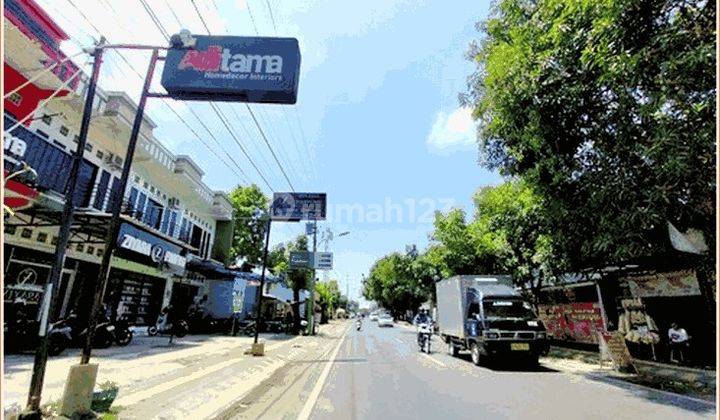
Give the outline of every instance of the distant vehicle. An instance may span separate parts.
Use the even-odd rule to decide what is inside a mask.
[[[378,315],[376,312],[372,312],[369,317],[370,321],[378,321],[379,316]]]
[[[500,358],[511,359],[533,365],[537,365],[539,355],[547,353],[549,347],[545,328],[530,306],[512,286],[509,276],[464,275],[449,278],[436,283],[439,334],[447,345],[449,354],[456,356],[459,350],[470,350],[472,361],[479,365],[483,356],[494,360]]]
[[[384,315],[379,316],[377,321],[379,327],[393,327],[394,320],[391,315],[386,314],[382,314]]]
[[[418,334],[418,343],[419,351],[429,354],[431,353],[432,331],[432,322],[427,323],[422,323],[417,326]]]

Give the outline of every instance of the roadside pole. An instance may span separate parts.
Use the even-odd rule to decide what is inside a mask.
[[[158,57],[157,47],[152,53],[131,133],[116,198],[111,196],[112,213],[105,242],[103,256],[99,273],[99,283],[94,283],[94,299],[90,314],[87,336],[81,357],[80,364],[88,364],[92,350],[92,342],[94,335],[94,331],[97,325],[98,317],[109,278],[111,259],[118,239],[120,223],[120,215],[124,193],[126,189],[136,146],[143,118],[144,110]]]
[[[313,336],[315,331],[314,320],[314,293],[316,277],[316,271],[314,262],[313,260],[312,277],[309,287],[309,303],[306,308],[308,323],[308,334]],[[313,223],[313,256],[315,256],[317,249],[317,223],[316,219]]]
[[[59,229],[53,264],[44,289],[42,304],[40,308],[41,314],[41,320],[39,332],[40,344],[36,350],[31,381],[26,410],[20,415],[19,419],[41,419],[40,406],[48,353],[48,327],[60,296],[58,292],[60,278],[64,264],[73,216],[75,210],[73,200],[77,185],[77,178],[85,150],[89,128],[93,102],[103,54],[104,37],[101,37],[98,45],[91,54],[94,58],[93,68],[85,100],[77,148],[73,158],[64,198],[65,202],[63,207],[62,222]]]
[[[263,292],[265,281],[265,274],[267,262],[270,235],[271,225],[271,218],[268,217],[266,232],[265,244],[263,253],[261,277],[259,289],[256,301],[256,325],[254,339],[254,344],[258,343],[259,332],[262,322],[262,312]]]

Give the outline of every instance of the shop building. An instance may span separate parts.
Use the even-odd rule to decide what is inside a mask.
[[[561,342],[590,346],[596,346],[616,334],[624,343],[631,358],[638,361],[670,363],[671,359],[668,331],[673,323],[686,330],[691,339],[687,351],[685,364],[700,367],[715,367],[714,335],[711,329],[706,301],[701,294],[697,276],[691,263],[676,257],[665,259],[665,264],[630,264],[620,267],[607,267],[592,274],[580,275],[568,275],[557,284],[544,287],[539,297],[538,312],[552,338]]]
[[[221,268],[230,248],[232,225],[232,206],[223,192],[210,190],[202,181],[203,172],[191,157],[173,154],[153,136],[155,123],[146,115],[142,125],[129,185],[125,191],[119,192],[119,179],[136,108],[135,103],[123,92],[109,92],[98,88],[86,147],[73,200],[76,208],[60,289],[62,300],[54,316],[63,316],[74,309],[86,312],[98,274],[112,204],[121,199],[122,224],[116,250],[112,258],[110,278],[105,298],[111,309],[128,317],[133,324],[142,325],[153,322],[162,306],[175,303],[182,308],[198,295],[208,292],[212,274],[194,271],[189,261],[197,260]],[[4,291],[5,303],[21,297],[36,303],[49,272],[57,236],[72,155],[76,147],[86,88],[86,75],[67,85],[68,90],[50,101],[26,123],[17,127],[4,138],[5,176],[19,170],[24,162],[31,166],[38,175],[25,174],[13,179],[8,185],[15,214],[5,218],[5,260],[3,271],[6,286]],[[6,45],[13,45],[5,53],[6,89],[10,90],[25,82],[41,68],[64,58],[57,45],[68,36],[31,0],[5,2]],[[70,59],[62,67],[70,70],[54,70],[18,91],[19,98],[13,95],[5,99],[5,128],[13,126],[66,81],[68,71],[76,72]],[[20,104],[32,104],[24,112]]]

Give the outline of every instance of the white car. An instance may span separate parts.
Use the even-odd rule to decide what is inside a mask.
[[[383,315],[379,317],[377,322],[379,327],[393,327],[394,319],[389,315]]]
[[[370,321],[378,321],[378,314],[374,313],[371,313],[369,317]]]

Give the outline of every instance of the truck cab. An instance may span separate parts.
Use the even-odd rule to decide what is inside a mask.
[[[530,304],[518,296],[500,296],[486,295],[474,302],[468,303],[468,312],[465,324],[467,337],[471,342],[469,346],[474,363],[479,363],[479,356],[522,359],[536,365],[539,355],[547,353],[548,347],[547,337],[545,328],[532,309]],[[472,341],[477,345],[477,349],[473,350]]]

